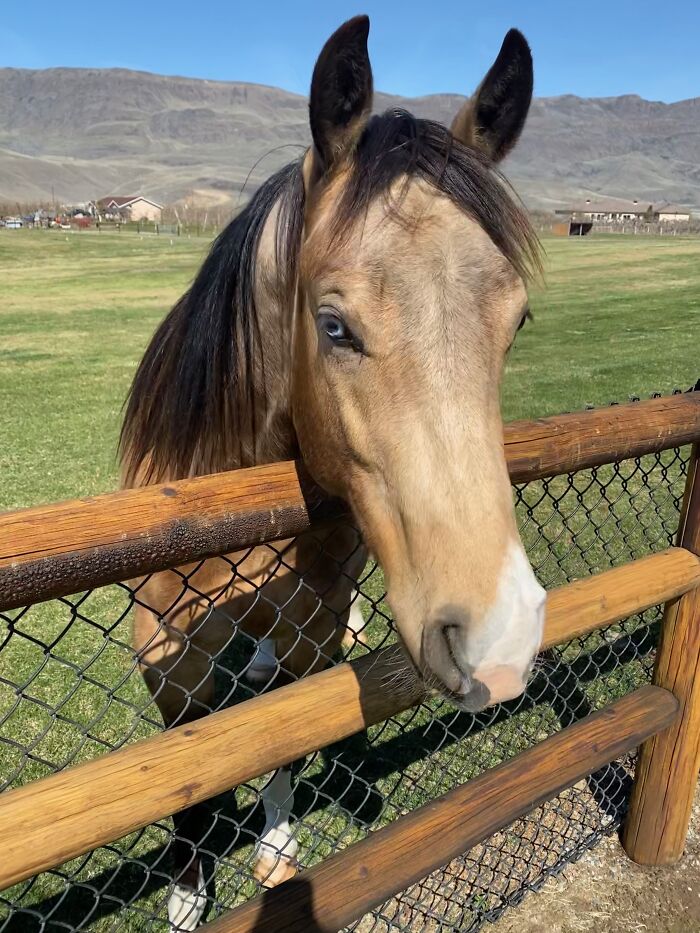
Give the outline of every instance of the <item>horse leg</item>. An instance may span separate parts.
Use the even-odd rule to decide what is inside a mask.
[[[261,793],[266,822],[263,832],[255,847],[256,861],[253,875],[264,887],[273,887],[294,876],[296,872],[296,859],[298,844],[291,832],[290,823],[293,795],[291,766],[285,766],[271,773]],[[279,670],[276,654],[276,640],[270,636],[259,639],[250,663],[245,673],[246,679],[252,684],[259,685],[262,690],[273,689],[293,680],[285,671]]]
[[[296,857],[298,850],[298,843],[292,834],[290,826],[291,810],[293,803],[293,795],[291,766],[285,766],[272,773],[262,792],[262,797],[266,819],[265,828],[256,848],[257,859],[254,871],[255,878],[265,887],[273,887],[294,876],[297,869]]]
[[[364,632],[366,625],[361,610],[360,605],[361,595],[357,591],[355,597],[351,605],[348,618],[342,640],[343,647],[347,650],[352,649],[357,644],[367,646],[367,641]]]
[[[194,721],[209,713],[214,707],[214,681],[212,656],[184,639],[179,629],[165,623],[144,607],[137,607],[134,622],[134,641],[145,681],[160,711],[166,728]],[[167,906],[169,923],[178,931],[191,931],[196,929],[205,911],[207,902],[202,861],[198,850],[207,811],[204,805],[198,804],[173,815],[173,842],[171,848],[173,863],[173,883]]]
[[[176,931],[192,931],[197,928],[205,912],[207,905],[206,883],[201,856],[198,848],[202,840],[203,829],[207,824],[208,812],[204,804],[196,804],[178,813],[173,815],[173,842],[171,847],[173,866],[173,883],[167,902],[168,920]]]
[[[255,849],[256,859],[253,876],[264,886],[271,888],[293,877],[297,871],[298,842],[293,834],[290,822],[294,800],[292,781],[292,764],[272,772],[261,794],[266,818],[265,827]],[[248,670],[247,676],[253,679],[265,670],[266,681],[272,688],[284,685],[325,668],[342,641],[345,626],[331,619],[319,626],[323,654],[319,655],[316,644],[307,640],[300,640],[295,625],[279,639],[265,638],[260,641],[253,660],[259,659],[258,671]]]
[[[257,642],[256,648],[250,663],[245,672],[246,679],[253,684],[262,685],[263,689],[273,684],[277,674],[277,661],[275,651],[275,639],[271,637],[264,637]]]

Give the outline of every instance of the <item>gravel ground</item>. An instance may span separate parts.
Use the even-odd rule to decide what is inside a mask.
[[[516,908],[509,910],[503,918],[485,929],[490,933],[604,933],[700,933],[700,790],[695,798],[689,836],[684,857],[677,865],[662,869],[641,867],[627,858],[616,836],[604,839],[597,847],[583,856],[579,862],[569,865],[559,877],[548,880],[540,892],[529,896]]]

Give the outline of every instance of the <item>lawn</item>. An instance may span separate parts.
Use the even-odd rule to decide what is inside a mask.
[[[155,325],[191,279],[209,244],[205,239],[45,231],[0,231],[0,471],[0,508],[12,508],[116,488],[115,450],[122,403],[136,364]],[[700,239],[609,236],[574,240],[546,239],[546,288],[536,287],[530,299],[535,318],[520,334],[506,366],[503,409],[507,418],[535,416],[691,385],[700,375],[697,353],[700,306]],[[83,603],[56,601],[12,616],[14,632],[0,654],[0,778],[19,783],[99,753],[113,744],[154,732],[157,717],[142,714],[149,700],[127,650],[129,594],[113,586],[90,594]],[[533,694],[516,715],[473,718],[456,714],[444,704],[430,703],[306,762],[294,808],[307,864],[541,738],[559,727],[556,710]],[[523,537],[542,581],[551,586],[665,545],[672,533],[683,479],[680,461],[669,452],[660,471],[656,458],[646,458],[640,471],[632,464],[578,474],[572,486],[565,478],[524,488],[518,509]],[[28,910],[0,930],[38,930],[33,910],[90,930],[112,930],[120,903],[120,930],[167,929],[148,920],[149,911],[161,910],[167,875],[168,820],[70,867],[81,884],[65,897],[66,883],[60,875],[45,875],[31,887],[18,886],[11,895]],[[566,671],[577,667],[583,688],[575,703],[600,705],[648,676],[648,646],[637,619],[566,649]],[[214,831],[207,845],[221,862],[217,876],[217,903],[231,903],[254,890],[244,879],[254,833],[261,823],[257,783],[212,803]],[[365,614],[382,593],[380,574],[367,581]],[[381,617],[370,620],[369,639],[375,644],[387,634]],[[493,904],[488,890],[477,897],[475,909]],[[246,827],[232,849],[229,841],[244,820]]]
[[[122,405],[136,365],[155,326],[190,281],[210,244],[206,240],[130,234],[67,233],[50,230],[0,231],[0,279],[3,288],[0,309],[0,465],[3,480],[0,492],[0,508],[9,508],[114,489],[116,484],[115,451]]]
[[[549,238],[544,241],[546,252],[546,278],[543,288],[534,289],[530,299],[536,320],[522,330],[507,367],[504,391],[504,417],[511,418],[529,417],[625,399],[631,394],[647,395],[655,391],[666,393],[677,387],[686,388],[700,378],[700,366],[696,350],[700,332],[700,239],[603,235],[589,238]]]
[[[0,508],[11,508],[114,489],[116,482],[115,451],[121,408],[134,368],[155,326],[191,280],[209,244],[205,239],[131,234],[0,230],[0,438]],[[536,318],[521,331],[506,368],[503,405],[505,418],[536,416],[673,388],[688,386],[700,376],[695,333],[700,334],[700,239],[603,236],[596,238],[546,240],[546,287],[534,287],[530,302]]]

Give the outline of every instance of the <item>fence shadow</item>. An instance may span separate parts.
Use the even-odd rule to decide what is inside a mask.
[[[511,717],[548,705],[563,728],[590,714],[594,707],[582,686],[634,660],[646,657],[655,645],[658,622],[635,629],[566,662],[555,650],[544,653],[544,665],[532,680],[524,697],[502,705],[495,711],[469,715],[450,708],[438,716],[433,715],[427,725],[403,731],[375,746],[363,732],[328,747],[323,753],[323,766],[318,774],[304,775],[304,762],[295,763],[294,769],[301,778],[295,790],[294,815],[303,818],[334,800],[353,816],[356,823],[371,828],[379,819],[387,801],[378,784],[393,773],[402,772],[421,759],[500,724]],[[95,921],[124,910],[136,900],[165,890],[170,882],[169,857],[176,840],[172,839],[133,860],[127,858],[114,869],[106,870],[83,882],[73,881],[66,891],[19,910],[0,927],[0,933],[40,933],[49,918],[52,925],[68,926]],[[260,798],[253,805],[237,806],[235,792],[228,792],[196,807],[206,877],[213,879],[216,866],[256,840],[266,822]],[[614,762],[589,775],[588,786],[599,808],[608,816],[619,819],[625,809],[631,782],[630,775],[621,764]],[[207,887],[210,909],[222,910],[227,906],[217,899],[211,885]],[[256,930],[264,931],[265,909],[263,905]],[[303,877],[286,883],[304,885]]]

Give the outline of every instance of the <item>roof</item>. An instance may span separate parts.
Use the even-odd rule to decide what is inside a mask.
[[[138,201],[144,201],[161,210],[163,206],[150,199],[140,195],[135,196],[110,196],[100,199],[97,203],[101,206],[107,207],[114,206],[120,209],[127,207]]]
[[[642,214],[647,212],[654,207],[649,201],[631,201],[620,199],[603,199],[596,201],[592,200],[575,204],[569,208],[576,213],[638,213]]]
[[[557,213],[570,213],[574,214],[589,213],[599,213],[603,214],[622,213],[640,214],[655,213],[671,213],[690,214],[689,209],[673,204],[654,204],[645,200],[633,201],[615,198],[603,198],[599,200],[590,200],[583,202],[579,202],[557,210]]]
[[[667,213],[672,214],[690,214],[691,212],[689,208],[676,204],[664,204],[656,207],[655,211],[661,214]]]

